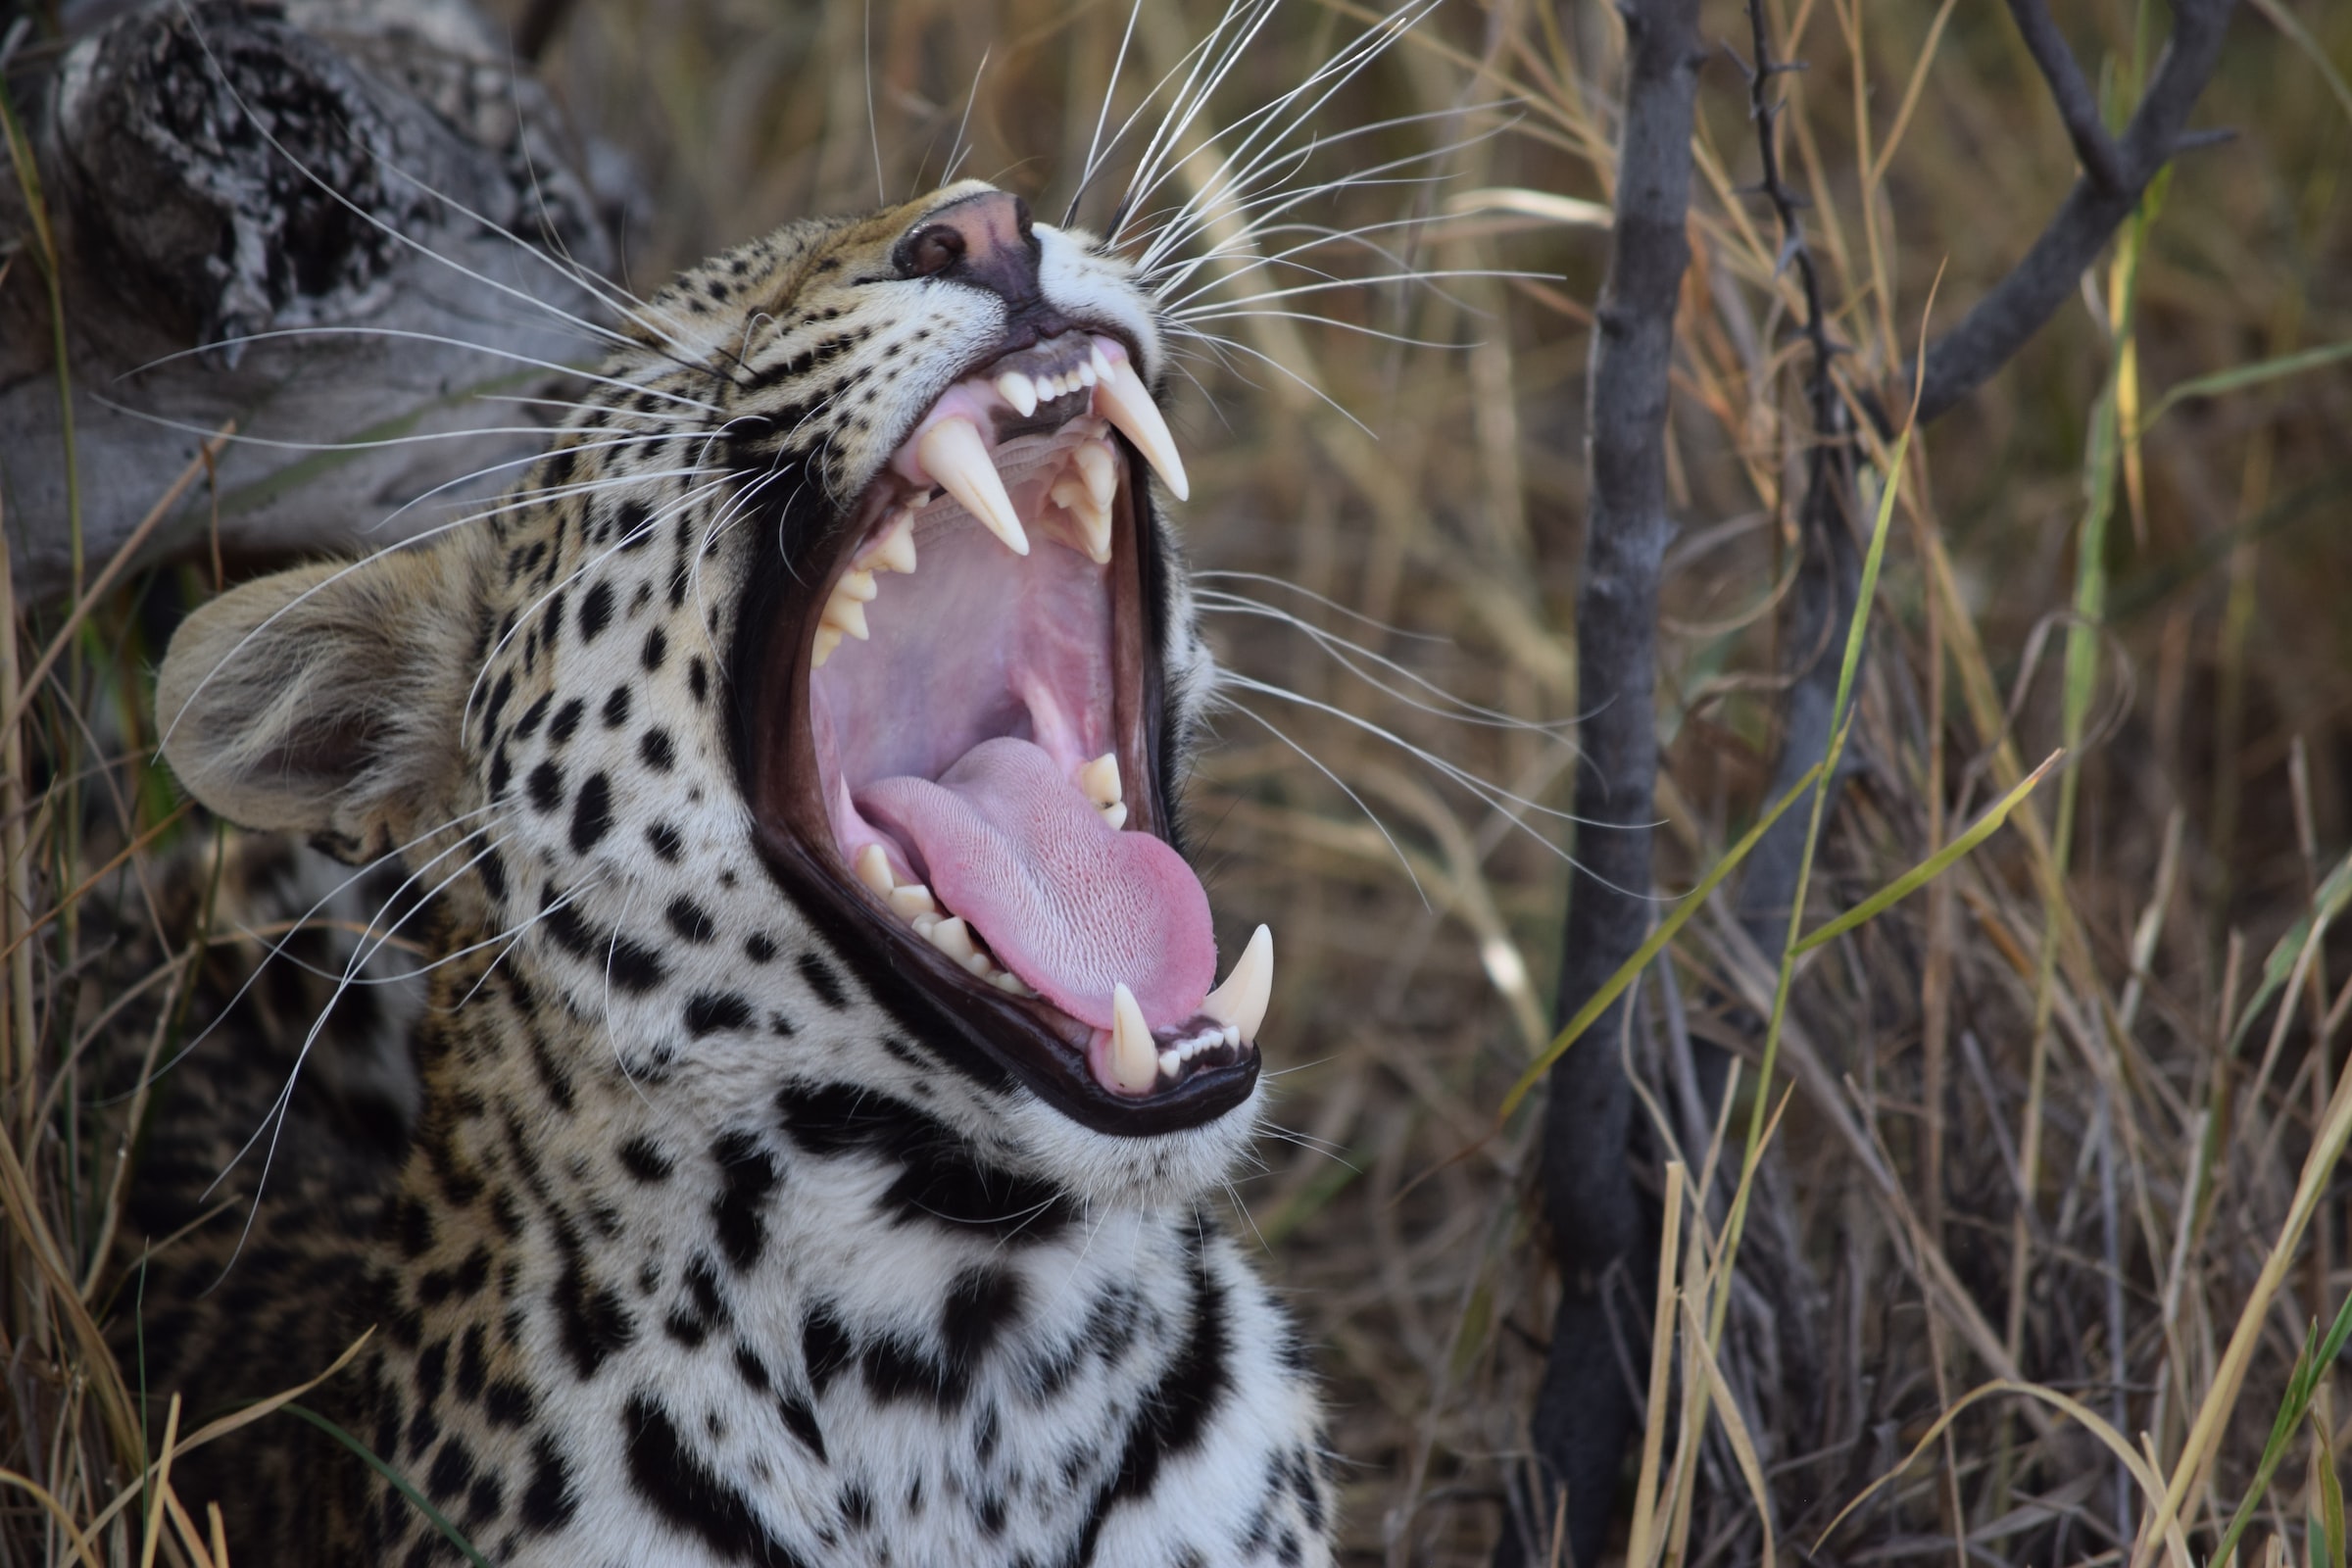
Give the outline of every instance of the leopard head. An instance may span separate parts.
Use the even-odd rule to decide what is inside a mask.
[[[908,1103],[1003,1159],[1093,1196],[1167,1200],[1219,1178],[1251,1134],[1271,956],[1261,931],[1221,985],[1206,895],[1184,857],[1175,793],[1212,677],[1163,503],[1188,485],[1153,394],[1168,374],[1162,323],[1123,259],[1086,233],[1035,222],[1020,198],[969,180],[863,217],[801,222],[713,258],[621,317],[610,357],[525,484],[426,543],[251,582],[198,610],[175,637],[157,686],[167,756],[193,794],[233,822],[306,834],[349,860],[405,857],[419,886],[438,890],[450,948],[491,951],[571,1022],[563,1048],[614,1063],[655,1102],[703,1121],[781,1084],[850,1089],[872,1104]]]

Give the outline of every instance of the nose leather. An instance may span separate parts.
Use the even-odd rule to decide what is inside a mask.
[[[900,241],[900,254],[955,254],[945,266],[923,269],[928,274],[989,290],[1006,303],[1011,340],[1003,346],[1009,350],[1068,330],[1069,324],[1043,297],[1039,275],[1040,249],[1026,201],[1002,191],[986,191],[957,201],[927,216]]]

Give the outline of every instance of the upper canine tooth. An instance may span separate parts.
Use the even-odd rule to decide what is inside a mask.
[[[1106,753],[1083,764],[1077,772],[1077,782],[1089,800],[1098,807],[1103,807],[1119,802],[1123,794],[1116,753]]]
[[[1039,400],[1039,388],[1029,376],[1017,370],[1008,370],[997,377],[995,383],[996,390],[1025,417],[1035,413]]]
[[[971,940],[968,926],[961,916],[952,916],[938,922],[926,933],[930,943],[962,966],[979,953]]]
[[[855,862],[856,873],[862,882],[880,896],[888,899],[896,886],[895,877],[889,865],[886,853],[878,843],[869,843],[858,851]]]
[[[916,557],[912,534],[912,517],[910,513],[902,510],[893,518],[888,526],[853,564],[866,572],[893,571],[908,575],[916,570]]]
[[[1270,929],[1262,924],[1256,928],[1223,985],[1210,992],[1200,1004],[1200,1010],[1221,1024],[1235,1028],[1242,1044],[1253,1044],[1270,1001],[1273,964]]]
[[[821,618],[823,625],[835,628],[859,641],[869,640],[870,636],[862,604],[838,593],[829,598]]]
[[[1189,482],[1169,429],[1132,365],[1124,359],[1113,362],[1095,389],[1097,402],[1102,413],[1133,442],[1180,502],[1189,498]]]
[[[1123,983],[1114,983],[1112,1040],[1110,1061],[1112,1077],[1120,1088],[1139,1093],[1151,1088],[1157,1078],[1159,1065],[1156,1046],[1144,1015],[1130,989]]]
[[[926,472],[1016,555],[1026,557],[1031,551],[1024,529],[976,426],[968,418],[954,416],[932,426],[919,441],[916,456]]]

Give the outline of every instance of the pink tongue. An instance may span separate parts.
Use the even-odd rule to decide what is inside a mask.
[[[881,779],[857,794],[858,811],[918,851],[937,898],[978,931],[1000,961],[1065,1013],[1102,1029],[1112,1027],[1112,986],[1124,981],[1153,1028],[1179,1023],[1195,1013],[1214,979],[1214,944],[1205,893],[1180,855],[1150,832],[1114,832],[1041,748],[1025,740],[1003,737],[981,743],[949,767],[936,784],[912,775]]]

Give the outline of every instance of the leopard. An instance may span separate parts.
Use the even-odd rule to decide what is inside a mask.
[[[212,597],[178,624],[155,678],[155,722],[172,774],[230,836],[195,877],[225,905],[309,916],[291,980],[222,956],[191,1053],[164,1072],[135,1207],[138,1354],[151,1405],[183,1379],[215,1400],[259,1399],[302,1379],[302,1411],[252,1421],[174,1470],[219,1491],[240,1563],[619,1568],[838,1565],[1192,1568],[1333,1561],[1339,1472],[1307,1344],[1225,1218],[1220,1190],[1249,1152],[1267,1096],[1260,1045],[1274,990],[1268,930],[1221,956],[1180,798],[1216,685],[1174,519],[1191,487],[1168,418],[1172,327],[1116,244],[1035,217],[1020,195],[969,178],[863,214],[799,220],[716,255],[617,313],[607,356],[524,476],[490,508],[395,549],[297,565]]]

